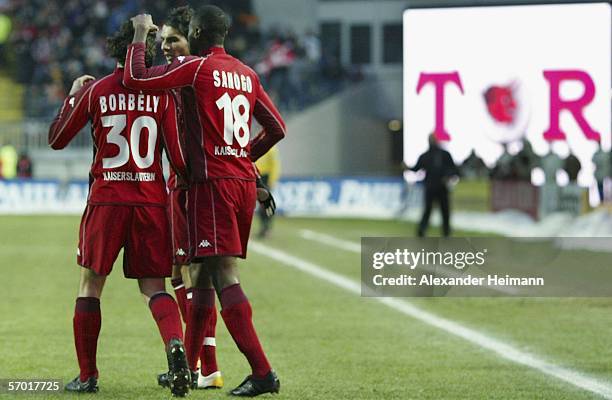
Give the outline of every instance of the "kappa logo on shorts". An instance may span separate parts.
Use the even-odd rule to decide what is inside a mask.
[[[181,248],[180,248],[176,251],[176,255],[179,256],[185,256],[186,254],[186,252]]]
[[[210,242],[207,240],[202,240],[199,245],[199,247],[201,247],[205,248],[210,247],[212,246]]]

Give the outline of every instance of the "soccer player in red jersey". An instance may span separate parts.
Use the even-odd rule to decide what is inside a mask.
[[[101,326],[100,299],[105,281],[122,246],[124,250],[123,267],[125,278],[135,278],[157,324],[166,347],[172,395],[183,396],[189,391],[190,375],[186,360],[179,311],[175,301],[165,290],[165,277],[170,276],[172,259],[166,210],[167,194],[162,168],[161,152],[164,147],[172,164],[179,173],[186,175],[186,165],[179,142],[174,98],[163,91],[145,93],[126,88],[122,83],[125,51],[134,33],[132,23],[127,21],[108,42],[109,53],[118,60],[117,67],[112,74],[96,80],[89,76],[78,77],[49,131],[49,144],[55,150],[64,148],[87,123],[91,121],[94,146],[94,157],[90,173],[90,187],[87,205],[80,226],[77,262],[82,267],[73,323],[75,342],[80,374],[64,388],[72,392],[96,392],[98,376],[96,361],[97,342]],[[149,63],[155,51],[154,36],[147,39],[146,58]]]
[[[192,290],[188,267],[190,263],[189,256],[190,247],[187,220],[187,183],[175,174],[171,168],[168,182],[169,194],[168,211],[171,227],[174,258],[171,283],[184,321],[187,322],[188,310],[191,302]],[[190,21],[193,11],[188,5],[171,10],[161,30],[161,49],[168,63],[172,63],[178,56],[189,56],[189,44],[187,39]],[[217,313],[216,308],[213,304],[213,317],[207,320],[204,329],[205,336],[199,356],[201,363],[198,379],[197,388],[202,389],[223,387],[223,377],[217,366],[215,333],[217,320]],[[181,91],[185,91],[185,97],[191,96],[188,87],[171,91],[177,101],[179,118],[179,133],[184,138],[185,125],[183,120],[182,101]],[[158,376],[158,383],[162,386],[169,386],[168,375],[165,373]],[[212,281],[209,277],[208,289],[213,289]],[[196,106],[187,102],[190,107]]]
[[[197,356],[204,335],[203,327],[213,312],[214,294],[201,279],[203,269],[210,271],[222,308],[221,315],[232,337],[252,367],[252,373],[230,394],[238,396],[254,396],[269,392],[278,392],[280,384],[265,355],[253,326],[251,305],[240,287],[236,257],[245,258],[257,192],[255,183],[256,173],[252,163],[285,136],[285,125],[280,115],[261,85],[255,71],[224,52],[223,44],[229,25],[228,17],[217,7],[208,5],[198,8],[190,21],[189,36],[190,52],[198,56],[180,57],[170,65],[146,68],[144,43],[149,31],[156,29],[149,15],[143,14],[132,19],[135,29],[133,44],[128,48],[124,78],[125,86],[145,90],[154,90],[190,87],[194,95],[190,101],[196,104],[195,115],[185,115],[186,122],[196,125],[187,129],[186,146],[189,160],[191,185],[188,194],[188,222],[190,226],[193,262],[190,268],[194,289],[193,299],[186,332],[187,359],[192,370],[196,368]],[[262,132],[251,142],[250,127],[253,116],[263,127]]]

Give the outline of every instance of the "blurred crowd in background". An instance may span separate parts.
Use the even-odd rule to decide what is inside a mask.
[[[490,178],[497,181],[534,182],[533,171],[538,169],[542,174],[539,183],[558,185],[558,173],[564,170],[568,184],[576,184],[582,166],[579,160],[575,155],[570,153],[567,157],[562,158],[552,151],[552,144],[547,155],[540,156],[534,152],[530,143],[524,140],[520,151],[513,155],[508,151],[508,147],[504,145],[504,151],[493,167],[489,169],[481,158],[473,151],[463,162],[460,167],[462,177],[466,179],[486,179]],[[594,174],[600,199],[604,200],[604,181],[612,175],[612,157],[610,152],[603,151],[599,146],[592,159],[595,167]]]
[[[110,73],[115,66],[114,60],[106,56],[105,41],[126,19],[143,11],[151,14],[156,24],[161,26],[170,9],[191,3],[187,1],[149,0],[104,1],[98,0],[0,0],[0,67],[9,72],[18,82],[26,85],[25,106],[26,118],[52,118],[63,101],[73,79],[85,73],[98,77]],[[297,111],[335,92],[345,84],[347,75],[336,58],[323,52],[319,38],[314,30],[306,32],[294,32],[284,27],[265,32],[261,30],[250,0],[207,1],[222,7],[231,15],[232,25],[226,46],[227,51],[252,66],[260,75],[263,83],[282,111]],[[159,50],[157,64],[164,63]]]
[[[33,164],[31,159],[28,154],[24,152],[18,153],[14,146],[8,144],[2,145],[0,142],[0,180],[5,179],[27,179],[32,178],[33,172]]]
[[[303,32],[292,31],[290,25],[263,30],[253,8],[252,0],[206,0],[195,2],[184,0],[0,0],[0,73],[24,86],[24,133],[39,132],[53,117],[61,105],[74,79],[84,73],[99,77],[112,72],[116,62],[106,55],[106,38],[115,32],[120,25],[132,16],[145,11],[153,16],[154,22],[161,27],[171,8],[187,5],[215,4],[223,8],[231,16],[232,26],[225,46],[228,52],[244,61],[258,72],[265,87],[283,113],[299,111],[339,91],[349,83],[363,78],[358,66],[342,66],[334,51],[322,44],[315,27]],[[474,152],[464,161],[461,170],[464,178],[522,181],[531,181],[533,169],[540,169],[544,183],[555,183],[557,171],[565,171],[569,182],[575,182],[581,167],[579,160],[573,154],[562,160],[552,152],[542,157],[535,154],[528,142],[524,142],[521,150],[512,156],[506,149],[494,167],[489,169]],[[0,175],[6,178],[31,175],[31,162],[25,154],[21,156],[0,143]],[[593,158],[599,192],[603,193],[603,180],[611,175],[610,154],[599,150]],[[164,64],[164,60],[159,50],[156,64]],[[83,143],[91,139],[87,135],[82,135]],[[16,171],[20,164],[22,173]]]

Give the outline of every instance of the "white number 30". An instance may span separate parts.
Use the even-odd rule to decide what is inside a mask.
[[[217,108],[224,111],[224,140],[227,145],[232,145],[234,136],[241,147],[245,147],[249,143],[250,131],[248,122],[250,105],[246,97],[242,94],[238,95],[232,100],[227,92],[216,101]]]
[[[106,169],[118,168],[126,164],[129,160],[131,148],[132,157],[136,165],[141,169],[145,169],[151,166],[154,161],[157,136],[157,124],[154,118],[147,116],[141,116],[135,119],[130,130],[130,140],[129,145],[126,138],[121,134],[126,126],[126,115],[112,115],[101,117],[102,126],[111,128],[107,136],[107,142],[114,144],[119,147],[119,152],[116,156],[103,159],[103,168]],[[148,132],[147,152],[143,158],[140,154],[140,143],[141,133],[143,128],[147,128]]]

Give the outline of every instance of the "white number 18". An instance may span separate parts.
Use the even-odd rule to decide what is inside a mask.
[[[241,147],[245,147],[249,142],[250,134],[249,123],[248,125],[250,104],[245,96],[241,94],[232,99],[227,92],[216,101],[217,108],[224,111],[224,140],[227,145],[232,145],[234,136]],[[242,129],[242,135],[239,133]]]

